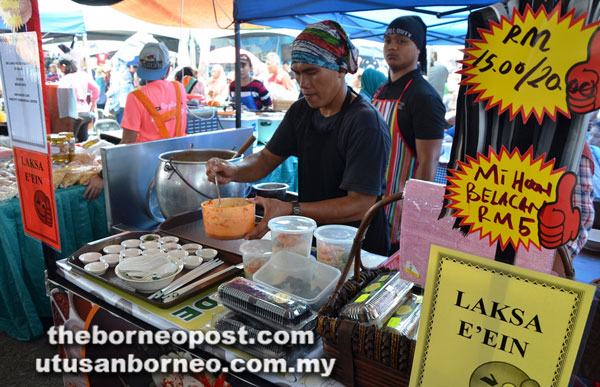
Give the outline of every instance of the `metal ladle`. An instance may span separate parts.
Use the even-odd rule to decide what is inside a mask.
[[[252,145],[256,138],[254,135],[251,135],[240,148],[231,158],[232,159],[239,157]],[[220,189],[219,191],[218,175],[215,175],[215,183],[217,191],[217,194],[218,198],[219,208],[222,207],[221,200]]]
[[[221,197],[219,187],[218,179],[218,175],[215,175],[215,183],[217,192],[218,200],[218,205],[220,209],[222,206],[221,201]]]

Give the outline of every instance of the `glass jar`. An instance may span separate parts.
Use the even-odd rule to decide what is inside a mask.
[[[58,135],[66,136],[69,149],[68,151],[69,161],[73,161],[73,160],[75,156],[75,140],[74,133],[72,132],[59,132]]]
[[[50,143],[50,147],[51,157],[53,163],[62,164],[69,162],[69,145],[67,137],[59,134],[50,134],[46,137]]]

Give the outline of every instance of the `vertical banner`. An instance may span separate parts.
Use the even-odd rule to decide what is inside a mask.
[[[0,63],[9,134],[13,148],[24,228],[25,233],[60,250],[60,243],[50,156],[46,139],[46,123],[37,36],[35,32],[4,34],[0,35]]]
[[[595,287],[574,281],[552,276],[432,245],[417,345],[411,375],[410,387],[446,386],[489,387],[515,386],[520,387],[567,387],[572,373],[594,295]]]
[[[60,239],[56,211],[51,162],[48,154],[36,152],[25,149],[14,147],[13,152],[21,205],[24,229],[27,234],[44,242],[60,251]]]

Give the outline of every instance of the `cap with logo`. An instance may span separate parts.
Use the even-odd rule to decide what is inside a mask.
[[[167,48],[164,44],[151,42],[144,45],[139,54],[137,73],[138,77],[144,80],[151,81],[158,80],[164,78],[167,73],[170,64],[169,59],[169,53]]]

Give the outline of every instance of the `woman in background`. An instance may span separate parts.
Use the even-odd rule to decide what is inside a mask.
[[[228,86],[225,73],[222,66],[218,64],[214,64],[211,70],[211,78],[207,83],[206,87],[208,96],[211,100],[215,100],[220,103],[224,103],[228,95]]]
[[[58,88],[70,88],[74,89],[77,107],[78,118],[74,124],[73,132],[77,142],[82,142],[88,140],[88,126],[92,120],[90,112],[95,109],[95,104],[99,97],[99,87],[93,78],[87,73],[78,69],[76,62],[68,55],[64,55],[59,61],[60,68],[64,75],[59,81]],[[90,98],[88,99],[88,92]]]
[[[387,76],[377,70],[371,68],[367,68],[362,74],[361,81],[361,88],[360,95],[364,97],[367,101],[371,102],[373,96],[377,91],[387,80]]]

